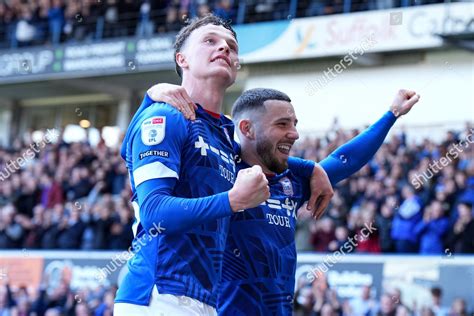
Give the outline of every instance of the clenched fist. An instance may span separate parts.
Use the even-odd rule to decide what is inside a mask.
[[[244,169],[239,171],[233,188],[229,192],[229,198],[231,207],[234,212],[238,212],[248,208],[252,208],[259,205],[270,197],[268,182],[260,166],[256,165],[250,168]]]
[[[419,101],[420,97],[415,91],[401,89],[397,93],[390,109],[397,118],[408,113],[415,104]]]

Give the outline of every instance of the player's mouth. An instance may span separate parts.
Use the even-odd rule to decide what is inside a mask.
[[[281,144],[278,144],[277,146],[277,150],[281,153],[287,156],[288,156],[291,150],[293,144],[285,143]]]
[[[211,58],[211,62],[215,62],[227,65],[227,66],[231,67],[231,63],[229,57],[228,57],[224,55],[219,55],[212,59]]]

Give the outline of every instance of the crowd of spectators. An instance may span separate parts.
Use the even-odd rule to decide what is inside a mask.
[[[164,1],[152,0],[36,0],[0,0],[0,48],[12,48],[48,44],[55,45],[62,42],[70,43],[97,40],[113,37],[128,36],[148,37],[159,33],[176,32],[191,18],[212,13],[234,23],[250,23],[309,16],[314,16],[366,10],[385,9],[407,5],[418,5],[444,2],[441,0],[351,0],[349,6],[345,6],[343,0],[330,1],[284,0],[247,1],[243,2],[228,0],[168,0]],[[292,6],[297,9],[291,11]]]
[[[104,249],[119,250],[128,248],[133,238],[132,232],[133,214],[129,201],[131,196],[127,170],[117,150],[108,148],[102,142],[95,149],[87,144],[75,143],[70,145],[63,143],[47,144],[35,159],[26,161],[24,168],[16,172],[8,162],[17,160],[28,149],[17,141],[11,149],[0,149],[0,169],[2,177],[0,183],[0,249],[22,248],[33,249]]]
[[[369,285],[363,286],[360,290],[360,295],[350,299],[341,299],[329,285],[325,275],[321,273],[320,277],[309,283],[305,275],[298,280],[293,302],[294,308],[293,316],[468,316],[473,314],[468,311],[467,302],[461,298],[456,298],[446,305],[443,304],[443,290],[439,287],[434,287],[430,289],[431,298],[417,305],[415,301],[408,302],[399,288],[394,288],[381,294],[377,300],[375,296],[375,289]],[[56,285],[51,284],[46,276],[36,292],[30,292],[25,286],[12,290],[9,285],[7,278],[0,279],[0,316],[113,316],[114,299],[117,289],[116,285],[106,286],[100,285],[94,288],[71,288],[71,279],[63,276]]]
[[[7,279],[0,280],[0,315],[3,316],[101,316],[112,316],[115,294],[117,289],[115,285],[110,287],[99,286],[93,289],[83,288],[74,290],[71,286],[71,280],[67,278],[62,278],[58,284],[53,285],[45,278],[37,292],[31,293],[25,286],[15,290],[11,289]]]
[[[189,19],[195,16],[203,16],[211,12],[227,20],[235,21],[236,11],[230,0],[218,0],[212,3],[212,7],[205,0],[198,3],[188,0],[176,0],[162,1],[144,0],[140,1],[126,0],[87,0],[83,1],[75,0],[30,0],[26,1],[18,0],[0,1],[0,42],[3,47],[22,47],[34,45],[82,42],[117,37],[129,36],[148,37],[157,33],[177,32]]]
[[[443,290],[439,287],[434,287],[430,289],[431,298],[419,305],[415,303],[409,303],[404,301],[401,290],[397,288],[392,289],[381,294],[378,300],[375,298],[374,289],[369,285],[361,287],[360,296],[352,299],[343,300],[338,297],[335,290],[330,287],[325,276],[322,275],[310,284],[304,275],[298,282],[294,303],[294,316],[467,316],[473,314],[468,312],[467,303],[463,298],[457,298],[452,301],[450,305],[443,305]]]

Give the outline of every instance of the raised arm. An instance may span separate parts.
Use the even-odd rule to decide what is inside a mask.
[[[368,163],[383,143],[390,129],[396,121],[397,117],[407,114],[415,104],[419,101],[419,97],[414,91],[400,90],[395,97],[390,110],[383,115],[380,119],[360,134],[345,144],[339,147],[326,158],[320,162],[321,165],[327,173],[330,180],[333,185],[355,173]]]
[[[339,147],[326,158],[320,162],[320,167],[315,163],[307,160],[303,160],[296,158],[289,159],[289,166],[294,173],[307,178],[311,178],[311,196],[307,206],[309,210],[311,205],[317,205],[312,215],[317,218],[323,215],[324,210],[329,202],[327,197],[332,196],[329,191],[324,177],[328,177],[331,184],[333,185],[357,172],[369,161],[381,146],[390,129],[393,125],[398,117],[407,114],[418,101],[420,97],[414,91],[404,90],[399,90],[394,99],[389,111],[382,116],[378,121],[347,143]],[[326,175],[322,174],[321,167],[325,171]],[[313,172],[310,171],[313,166]]]

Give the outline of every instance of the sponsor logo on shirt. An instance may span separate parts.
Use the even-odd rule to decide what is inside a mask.
[[[288,196],[292,196],[294,195],[293,186],[290,179],[286,177],[283,178],[279,180],[280,184],[282,185],[284,194]]]
[[[273,209],[279,210],[286,209],[286,215],[279,215],[267,213],[266,216],[269,224],[274,225],[290,228],[290,217],[296,218],[296,211],[298,203],[293,200],[287,197],[284,202],[276,199],[269,199],[261,204],[262,205],[268,206],[268,208]]]

